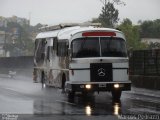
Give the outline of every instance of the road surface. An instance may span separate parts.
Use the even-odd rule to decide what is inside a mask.
[[[76,97],[74,102],[68,102],[66,94],[62,94],[60,89],[45,87],[43,89],[40,83],[33,83],[32,79],[32,75],[17,75],[13,78],[9,78],[6,74],[6,76],[2,75],[4,76],[0,76],[0,120],[5,120],[6,118],[18,120],[24,120],[28,119],[37,120],[45,120],[49,119],[64,120],[100,120],[107,119],[111,120],[122,119],[131,119],[128,117],[134,117],[138,119],[141,118],[154,117],[155,119],[160,119],[160,91],[154,91],[136,88],[132,87],[132,91],[124,92],[122,93],[121,102],[112,102],[112,98],[110,93],[95,93],[95,95],[91,97],[86,98],[82,98],[80,95]]]

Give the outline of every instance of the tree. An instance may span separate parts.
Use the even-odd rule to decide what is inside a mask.
[[[99,22],[101,23],[103,27],[115,27],[116,23],[118,23],[119,19],[118,17],[119,13],[117,9],[116,10],[114,6],[115,4],[117,5],[121,5],[119,4],[125,5],[125,3],[120,0],[100,0],[103,5],[101,14],[100,14],[98,18],[92,20],[92,22]]]
[[[156,19],[158,20],[150,21],[152,20],[142,22],[140,26],[141,30],[141,37],[146,38],[160,38],[160,19]]]
[[[102,26],[107,27],[114,27],[117,22],[118,22],[119,18],[118,17],[119,13],[117,9],[115,9],[114,4],[109,2],[107,4],[106,3],[104,7],[102,7],[102,12],[99,16],[99,20],[102,24]]]
[[[121,5],[125,5],[125,2],[124,2],[120,0],[100,0],[103,4],[104,6],[109,2],[113,4]]]
[[[143,43],[141,43],[140,38],[140,31],[139,33],[140,29],[139,26],[136,26],[132,25],[132,23],[130,19],[126,18],[126,20],[125,18],[121,24],[120,24],[118,28],[124,33],[127,40],[127,45],[128,49],[136,50],[139,49],[143,49],[147,48],[147,45]]]
[[[11,55],[11,56],[22,55],[33,55],[34,43],[30,38],[30,32],[29,30],[30,26],[26,25],[27,24],[21,25],[20,24],[13,22],[8,22],[7,29],[8,32],[12,33],[12,39],[11,39],[9,44],[8,42],[7,50],[10,51]],[[16,29],[17,31],[18,32],[13,32],[13,29]],[[13,39],[14,37],[14,41]]]

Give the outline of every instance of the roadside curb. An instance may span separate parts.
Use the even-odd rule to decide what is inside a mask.
[[[160,90],[153,90],[142,88],[140,88],[132,87],[130,92],[136,94],[148,96],[159,97],[160,97]]]

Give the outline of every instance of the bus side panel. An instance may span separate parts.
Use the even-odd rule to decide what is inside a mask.
[[[45,65],[45,46],[46,48],[45,43],[46,39],[36,39],[35,44],[35,49],[34,56],[33,61],[34,59],[34,65],[33,78],[34,82],[42,82],[42,72],[45,73],[46,73],[46,70],[44,69]]]
[[[50,62],[52,62],[52,64],[49,64],[52,66],[48,67],[47,80],[46,84],[49,86],[57,87],[61,87],[61,73],[62,75],[60,68],[59,63],[58,65],[59,61],[59,59],[55,54],[54,58],[53,56]]]
[[[90,80],[90,63],[71,63],[70,65],[71,69],[69,73],[70,79],[70,81],[79,81],[77,82],[81,81],[85,81],[89,82]]]
[[[62,87],[62,76],[64,75],[66,80],[70,79],[68,77],[69,75],[67,74],[69,74],[67,70],[69,66],[69,60],[68,56],[65,56],[62,52],[69,50],[67,49],[69,48],[62,46],[58,46],[57,48],[56,46],[56,50],[54,47],[51,51],[51,56],[50,63],[47,64],[50,65],[46,68],[49,68],[48,73],[48,80],[47,84],[48,86],[52,86],[60,88]],[[67,48],[64,50],[58,48],[60,48]],[[58,50],[61,50],[59,51],[58,52],[57,54],[57,49]],[[65,43],[67,42],[62,42]],[[61,45],[63,44],[58,44]],[[53,46],[55,46],[54,44]]]
[[[69,73],[70,79],[70,81],[74,81],[79,82],[83,81],[90,82],[90,70],[72,70],[74,71]]]
[[[125,63],[113,63],[113,69],[112,67],[113,71],[113,81],[128,81],[128,77],[129,79],[128,74],[128,63],[127,62]]]

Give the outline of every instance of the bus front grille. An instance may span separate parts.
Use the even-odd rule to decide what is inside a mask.
[[[112,67],[112,63],[91,63],[90,66],[90,74],[91,82],[104,82],[113,81],[113,76]]]

